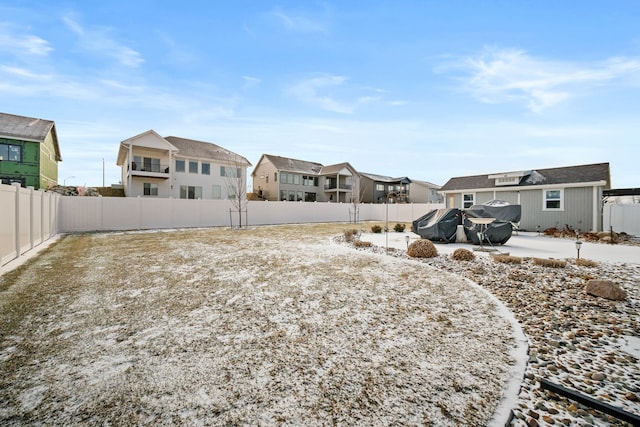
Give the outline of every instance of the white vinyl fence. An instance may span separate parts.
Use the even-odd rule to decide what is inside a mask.
[[[616,232],[624,232],[631,235],[640,236],[640,204],[618,204],[613,203],[609,204],[605,204],[603,210],[603,230],[607,231],[611,229]]]
[[[7,185],[0,184],[0,267],[6,264],[58,234],[58,218],[60,195],[31,188],[21,188],[19,184]]]
[[[73,232],[181,228],[221,226],[238,226],[238,213],[228,200],[202,200],[96,197],[81,197],[63,196],[61,200],[60,232]],[[243,225],[259,225],[355,221],[356,214],[359,221],[370,220],[396,222],[410,222],[432,210],[444,207],[440,204],[360,204],[356,207],[351,204],[336,203],[280,202],[248,201],[247,209],[242,216]]]

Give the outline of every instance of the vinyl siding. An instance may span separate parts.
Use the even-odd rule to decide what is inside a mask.
[[[522,219],[520,225],[520,229],[534,231],[538,225],[541,230],[552,227],[563,228],[568,224],[573,228],[577,228],[583,231],[590,231],[596,229],[598,225],[593,223],[593,187],[580,187],[563,189],[563,193],[564,205],[562,210],[555,211],[547,210],[543,210],[543,198],[544,190],[521,191]]]

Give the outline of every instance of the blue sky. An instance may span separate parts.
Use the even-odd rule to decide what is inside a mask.
[[[162,134],[213,142],[247,157],[255,165],[262,152],[329,164],[347,161],[360,171],[392,176],[406,176],[443,185],[450,177],[605,162],[611,165],[612,183],[615,188],[640,187],[640,1],[338,1],[316,2],[290,1],[60,1],[4,1],[0,6],[0,111],[55,120],[63,157],[59,178],[73,185],[103,185],[103,158],[106,185],[120,182],[119,168],[115,164],[119,142],[150,129]]]

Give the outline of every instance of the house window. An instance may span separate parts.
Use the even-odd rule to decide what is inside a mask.
[[[157,196],[158,194],[158,184],[154,183],[144,183],[143,186],[143,194],[146,196]]]
[[[227,191],[227,198],[230,200],[234,200],[238,197],[237,196],[236,192],[234,188],[228,188]]]
[[[552,190],[544,190],[544,203],[543,210],[563,210],[563,191],[559,189]]]
[[[297,191],[296,196],[296,201],[302,201],[303,199],[303,192],[301,191]]]
[[[274,182],[277,182],[278,175],[277,172],[274,172]]]
[[[176,172],[185,172],[185,161],[183,160],[176,160],[176,167],[175,165]]]
[[[287,199],[287,191],[285,190],[281,190],[280,193],[280,200],[282,201],[286,201]]]
[[[289,191],[288,194],[288,200],[291,201],[295,201],[295,196],[296,192],[294,191]]]
[[[303,176],[303,185],[306,186],[318,186],[318,177],[310,176]]]
[[[221,199],[221,186],[219,185],[213,185],[212,188],[212,199]]]
[[[160,159],[154,158],[144,157],[138,156],[134,156],[134,160],[132,164],[132,169],[137,170],[149,172],[161,172]]]
[[[474,205],[475,198],[475,194],[463,194],[463,209],[467,209]]]
[[[189,161],[189,173],[197,174],[198,172],[198,162],[196,161]]]
[[[300,183],[300,175],[282,172],[280,178],[282,183],[299,185]]]
[[[241,169],[239,168],[234,168],[230,167],[220,166],[220,176],[228,177],[232,178],[236,178],[241,176]]]
[[[202,173],[204,175],[210,175],[210,163],[206,163],[204,161],[201,165]]]
[[[316,193],[309,192],[305,192],[304,194],[304,198],[305,202],[315,202],[316,200]]]
[[[384,192],[385,188],[384,184],[376,184],[376,191]]]
[[[9,144],[0,144],[0,160],[4,161],[8,161],[21,162],[22,160],[22,146]]]
[[[201,199],[202,197],[202,187],[198,186],[180,186],[180,198],[183,199]]]

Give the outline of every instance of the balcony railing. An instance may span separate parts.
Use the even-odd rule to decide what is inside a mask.
[[[165,174],[169,174],[169,165],[159,164],[138,164],[134,161],[131,166],[132,173],[143,172],[160,173]]]
[[[338,189],[343,190],[349,190],[353,189],[351,184],[340,183],[338,188],[335,183],[329,183],[324,185],[324,189],[327,190],[334,190]]]

